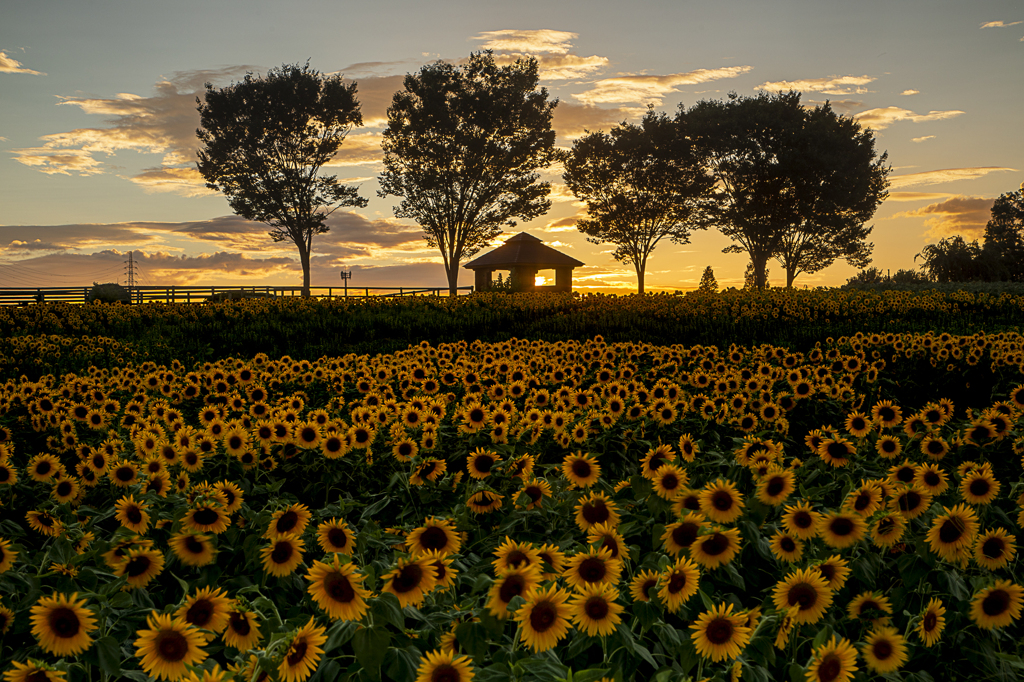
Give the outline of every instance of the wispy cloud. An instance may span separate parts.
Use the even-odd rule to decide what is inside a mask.
[[[842,114],[849,114],[853,111],[861,108],[864,104],[862,101],[846,99],[841,99],[837,100],[827,100],[832,109]],[[826,100],[819,100],[809,99],[805,101],[810,109],[809,105],[820,105],[824,104]]]
[[[940,238],[958,234],[974,239],[981,236],[989,219],[994,200],[982,197],[958,195],[943,201],[894,215],[893,217],[918,217],[927,218],[924,223],[930,236]]]
[[[576,231],[576,225],[577,219],[582,216],[579,214],[561,218],[548,222],[543,229],[547,232],[567,232]]]
[[[863,76],[832,76],[820,78],[769,82],[756,86],[755,89],[775,92],[793,90],[804,92],[820,92],[826,94],[844,95],[861,94],[869,91],[863,86],[873,82],[876,78],[865,75]]]
[[[899,202],[932,201],[939,199],[944,199],[955,195],[946,193],[921,192],[890,192],[886,201]]]
[[[931,139],[935,139],[936,135],[929,135],[927,136],[917,137],[912,139],[913,142],[918,143],[926,141]]]
[[[936,111],[931,111],[926,114],[917,114],[912,111],[893,106],[888,107],[871,109],[855,115],[858,122],[865,126],[878,130],[883,129],[899,121],[923,122],[949,119],[966,113],[960,110]]]
[[[208,196],[218,193],[208,188],[203,178],[195,167],[157,167],[147,169],[137,175],[127,178],[132,182],[144,189],[147,193],[172,193],[187,197]]]
[[[502,29],[504,30],[488,31],[476,35],[472,39],[484,43],[480,46],[486,50],[529,53],[535,53],[568,54],[572,46],[572,41],[579,37],[577,33],[547,29],[522,30],[518,29]]]
[[[663,75],[625,75],[596,81],[592,89],[582,93],[572,95],[572,97],[586,104],[621,103],[652,103],[659,104],[666,95],[678,92],[678,86],[693,85],[717,80],[735,78],[752,70],[752,66],[735,66],[712,69],[700,69],[683,73]]]
[[[45,73],[27,68],[23,64],[6,53],[6,51],[0,50],[0,73],[15,73],[29,75],[46,75]]]
[[[920,91],[915,89],[908,89],[903,91],[899,94],[902,96],[908,96],[913,95],[920,94]]]
[[[1001,21],[993,21],[982,23],[980,27],[982,29],[988,28],[1007,27],[1018,25],[1024,23],[1024,21],[1017,21],[1008,23]]]
[[[552,125],[561,139],[570,140],[581,136],[587,131],[605,130],[613,127],[624,121],[641,117],[646,110],[641,107],[619,107],[607,108],[564,101],[560,101],[554,112]]]
[[[890,188],[895,189],[916,186],[941,184],[949,182],[978,179],[995,172],[1015,172],[1016,169],[1004,167],[970,167],[966,168],[953,168],[928,171],[910,174],[893,176],[889,178]]]

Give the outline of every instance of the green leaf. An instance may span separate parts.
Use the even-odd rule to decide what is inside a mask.
[[[605,676],[610,670],[606,668],[592,668],[573,673],[572,678],[573,682],[595,682]]]
[[[358,627],[357,623],[350,621],[337,621],[328,629],[327,634],[328,638],[323,648],[325,653],[328,653],[343,645],[352,639]]]
[[[701,588],[698,593],[706,609],[710,610],[714,608],[715,604],[713,600]]]
[[[389,664],[385,672],[390,678],[396,682],[412,682],[415,680],[421,656],[419,650],[412,646],[401,649],[393,647],[389,649]]]
[[[371,517],[385,508],[390,502],[392,498],[385,496],[382,499],[366,508],[360,516],[360,523],[365,522],[368,517]]]
[[[118,592],[107,600],[107,604],[111,607],[117,609],[123,609],[131,607],[133,603],[132,597],[128,593],[122,592]]]
[[[336,661],[332,659],[325,659],[318,667],[313,675],[308,682],[318,682],[321,680],[328,680],[333,681],[339,678],[340,667]]]
[[[405,626],[405,620],[400,603],[396,596],[391,593],[385,592],[371,602],[370,609],[371,613],[374,617],[376,623],[378,619],[391,624],[399,631],[403,630]]]
[[[379,671],[380,666],[386,657],[388,646],[391,640],[391,636],[385,628],[376,625],[370,628],[364,628],[356,631],[353,637],[353,647],[355,655],[360,664],[376,677]]]
[[[806,673],[805,668],[797,663],[792,662],[789,668],[790,682],[806,682]]]
[[[113,676],[118,676],[121,670],[122,654],[120,645],[114,637],[107,635],[94,642],[93,647],[96,651],[100,668],[105,674]]]

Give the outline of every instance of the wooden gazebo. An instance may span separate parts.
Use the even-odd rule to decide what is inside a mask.
[[[475,271],[475,291],[487,291],[490,287],[494,270],[509,270],[513,288],[518,291],[572,291],[572,270],[585,264],[580,261],[543,244],[541,240],[523,231],[509,239],[501,246],[465,264],[464,268]],[[553,269],[555,273],[555,284],[551,286],[535,286],[535,279],[539,270]]]

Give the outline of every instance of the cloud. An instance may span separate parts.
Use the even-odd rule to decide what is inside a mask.
[[[391,105],[394,93],[404,88],[404,75],[393,75],[389,76],[371,76],[360,78],[344,78],[346,83],[357,82],[356,97],[360,104],[360,109],[364,126],[370,128],[382,127],[387,125],[387,110]]]
[[[551,191],[548,198],[555,203],[569,203],[575,206],[580,207],[585,206],[585,203],[579,200],[565,184],[556,182],[551,182]]]
[[[501,30],[484,32],[474,36],[472,40],[483,41],[482,49],[486,50],[527,53],[545,53],[567,55],[572,46],[571,41],[579,37],[576,33],[547,29],[529,30],[505,29]]]
[[[148,193],[174,193],[185,197],[208,196],[217,194],[217,192],[208,188],[202,176],[196,168],[163,167],[145,169],[143,172],[127,179],[141,187]]]
[[[942,199],[947,198],[954,195],[947,193],[917,192],[900,192],[890,192],[886,200],[896,202],[906,202]]]
[[[791,81],[783,81],[767,82],[755,87],[756,90],[777,91],[785,91],[792,90],[804,92],[821,92],[826,94],[847,95],[868,93],[868,89],[861,87],[877,79],[873,77],[865,76],[833,76],[822,78],[806,79]]]
[[[895,189],[914,186],[941,184],[954,181],[978,179],[990,173],[1007,171],[1014,172],[1018,169],[1002,167],[970,167],[968,168],[953,168],[922,172],[904,175],[893,176],[889,178],[891,189]]]
[[[659,105],[666,95],[679,92],[678,86],[693,85],[716,80],[736,77],[751,70],[752,66],[735,66],[712,69],[700,69],[688,72],[664,75],[625,75],[596,81],[594,88],[586,92],[572,95],[572,97],[586,104],[615,103],[645,103],[652,102]]]
[[[382,134],[377,132],[368,132],[364,133],[349,133],[335,157],[323,167],[332,167],[375,164],[381,162],[383,158],[383,151],[381,147]]]
[[[146,231],[148,223],[140,222],[124,222],[108,224],[30,225],[16,225],[0,226],[0,255],[7,257],[17,257],[27,252],[54,251],[68,251],[85,248],[94,248],[102,246],[132,246],[154,242],[155,237]]]
[[[914,123],[949,119],[966,113],[959,110],[937,111],[931,111],[927,114],[916,114],[912,111],[893,106],[888,107],[871,109],[854,116],[864,126],[879,130],[883,129],[898,121],[908,120]]]
[[[21,62],[13,58],[4,51],[0,49],[0,73],[16,73],[30,75],[46,75],[45,73],[37,71],[24,67]]]
[[[930,236],[938,238],[959,234],[973,240],[981,236],[989,219],[994,200],[981,197],[958,195],[944,201],[897,214],[892,217],[923,217]]]
[[[626,107],[603,108],[587,104],[582,105],[564,101],[560,101],[554,112],[552,125],[560,138],[570,140],[582,136],[587,131],[607,130],[629,119],[642,117],[646,109],[639,107],[634,108]]]
[[[933,139],[937,136],[933,135],[929,135],[927,136],[917,137],[912,139],[913,142],[917,143],[929,140],[929,139]]]
[[[1007,23],[1000,21],[989,21],[981,24],[980,28],[983,29],[987,28],[1004,27],[1008,27],[1018,25],[1024,23],[1023,21],[1018,21]]]
[[[853,111],[862,107],[864,102],[860,101],[847,99],[833,100],[816,100],[810,99],[806,101],[808,105],[822,105],[827,101],[833,110],[839,113],[848,115]]]
[[[902,96],[908,96],[913,95],[920,94],[919,90],[912,89],[908,89],[903,91],[899,94]]]
[[[532,56],[538,60],[538,76],[541,81],[576,79],[587,77],[607,66],[609,62],[608,58],[595,55],[585,57],[573,54],[561,55],[526,55],[519,52],[496,55],[495,60],[497,64],[502,65],[510,64],[521,58]]]

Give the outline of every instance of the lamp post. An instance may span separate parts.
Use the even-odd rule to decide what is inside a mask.
[[[343,279],[344,285],[345,296],[347,299],[347,284],[352,275],[352,271],[341,271],[340,274],[342,281]]]

